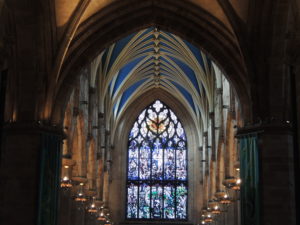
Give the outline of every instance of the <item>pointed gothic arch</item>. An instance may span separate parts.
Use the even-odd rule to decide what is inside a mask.
[[[158,219],[183,220],[187,219],[187,195],[188,191],[187,156],[188,151],[185,131],[179,119],[167,105],[159,100],[156,100],[140,113],[133,126],[129,134],[127,162],[127,197],[126,206],[127,204],[126,215],[127,219]]]

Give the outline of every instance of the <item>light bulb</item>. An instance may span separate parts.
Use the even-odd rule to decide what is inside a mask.
[[[241,184],[241,179],[239,179],[241,178],[237,179],[236,184]]]
[[[224,198],[228,198],[228,195],[226,194],[225,193]]]
[[[68,181],[70,179],[66,176],[64,176],[63,179],[63,181]]]

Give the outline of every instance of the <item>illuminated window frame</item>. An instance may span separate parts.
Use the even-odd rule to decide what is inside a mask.
[[[135,122],[130,132],[129,137],[127,153],[127,170],[126,174],[127,178],[126,189],[126,218],[137,220],[187,220],[188,191],[187,162],[187,144],[185,132],[181,123],[172,110],[159,100],[156,101],[143,110]]]

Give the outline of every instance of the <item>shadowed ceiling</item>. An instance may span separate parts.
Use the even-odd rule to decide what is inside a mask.
[[[67,27],[73,16],[77,11],[81,11],[80,20],[79,24],[82,23],[105,7],[114,2],[121,1],[119,0],[55,0],[56,17],[56,21],[58,29],[58,36],[61,37]],[[232,30],[232,28],[228,17],[222,8],[220,2],[221,0],[189,0],[189,1],[202,8],[213,16],[221,21],[227,28],[227,29]],[[243,21],[247,22],[248,8],[248,0],[230,0],[229,2],[235,12]],[[84,11],[79,9],[84,5]]]

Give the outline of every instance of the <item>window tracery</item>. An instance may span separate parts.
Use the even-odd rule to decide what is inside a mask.
[[[133,126],[129,135],[128,152],[127,181],[127,210],[126,215],[127,219],[159,219],[182,220],[187,219],[187,148],[186,135],[182,125],[175,114],[164,104],[161,101],[157,100],[145,109],[139,116]]]

